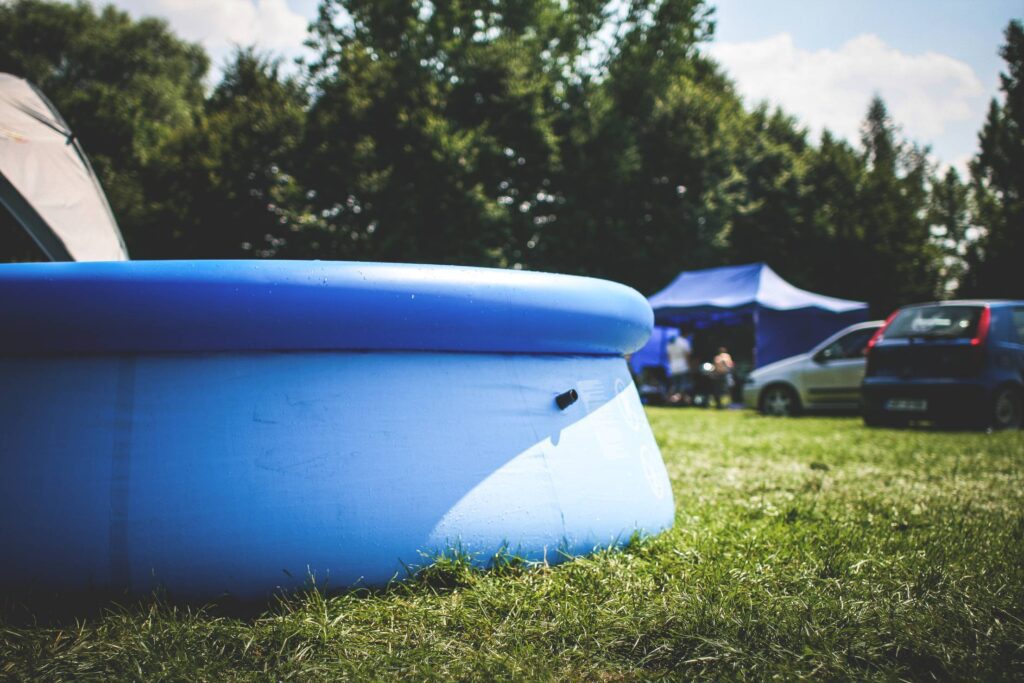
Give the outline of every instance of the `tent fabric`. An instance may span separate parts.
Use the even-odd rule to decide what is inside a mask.
[[[867,307],[839,313],[829,314],[816,309],[801,309],[786,311],[781,311],[765,308],[758,313],[755,337],[757,346],[755,368],[798,354],[806,352],[825,339],[845,327],[868,320]]]
[[[836,313],[865,309],[866,303],[829,297],[801,290],[785,281],[764,263],[749,264],[683,272],[664,289],[650,297],[649,301],[654,309],[668,315],[675,310],[731,309],[754,305],[777,310],[789,310],[812,307]]]
[[[29,233],[51,260],[102,261],[122,261],[129,258],[122,237],[101,187],[81,147],[66,123],[41,92],[24,79],[0,72],[0,201]]]
[[[754,365],[759,367],[808,350],[827,336],[849,325],[868,320],[867,303],[825,296],[799,289],[785,281],[765,263],[755,263],[693,271],[684,271],[664,289],[649,298],[657,325],[676,327],[682,325],[701,327],[720,325],[754,324],[755,332]],[[647,355],[654,351],[643,350]]]
[[[655,326],[646,344],[632,355],[630,359],[631,366],[636,372],[640,372],[643,368],[652,366],[665,368],[666,373],[668,373],[667,345],[679,335],[678,330],[671,327]]]

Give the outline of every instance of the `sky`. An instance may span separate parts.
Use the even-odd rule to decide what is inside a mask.
[[[931,148],[937,161],[962,170],[977,150],[977,137],[992,98],[998,95],[999,74],[1006,66],[998,54],[1006,25],[1012,18],[1024,18],[1024,0],[771,0],[717,0],[716,5],[716,37],[708,51],[726,67],[748,104],[767,99],[795,115],[817,136],[824,127],[855,143],[859,140],[859,129],[873,94],[880,94],[906,138]]]
[[[1011,18],[1024,18],[1024,0],[714,0],[716,11],[716,38],[705,49],[724,66],[749,106],[765,100],[796,116],[816,139],[825,128],[855,144],[859,141],[859,128],[873,94],[881,95],[905,138],[931,148],[935,162],[963,170],[977,148],[977,137],[991,99],[998,95],[998,76],[1004,65],[998,54],[1004,28]],[[234,46],[254,44],[291,58],[302,54],[307,25],[315,16],[318,0],[116,0],[112,3],[137,16],[163,16],[181,37],[204,44],[216,65],[223,64]]]

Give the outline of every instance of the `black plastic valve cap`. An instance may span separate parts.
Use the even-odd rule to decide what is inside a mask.
[[[571,389],[555,397],[555,401],[560,410],[564,410],[578,400],[579,396],[575,389]]]

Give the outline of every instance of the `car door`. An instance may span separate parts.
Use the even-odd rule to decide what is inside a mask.
[[[1014,357],[1012,365],[1018,370],[1020,379],[1024,380],[1024,306],[1015,306],[1012,310],[1011,314],[1012,318],[1012,329],[1011,342],[1012,354]]]
[[[873,326],[851,331],[816,352],[801,378],[808,406],[815,408],[852,409],[858,407],[860,400],[860,387],[865,371],[865,358],[864,353],[867,343],[879,327]]]

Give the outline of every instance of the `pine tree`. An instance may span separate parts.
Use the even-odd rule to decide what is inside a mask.
[[[924,152],[898,139],[896,129],[882,100],[877,97],[871,103],[862,130],[863,159],[867,169],[858,195],[859,205],[857,213],[862,227],[862,247],[857,255],[864,294],[874,314],[883,316],[900,305],[932,298],[937,287],[936,264],[930,250],[925,248],[929,241],[929,232],[926,220],[928,168]]]
[[[1024,26],[1018,19],[1010,22],[1005,31],[1006,42],[1000,52],[1007,65],[1007,72],[1000,75],[1000,88],[1004,95],[1004,102],[992,101],[985,124],[979,135],[980,151],[971,164],[971,171],[978,223],[984,233],[969,257],[967,274],[961,291],[962,295],[1024,298],[1024,279],[1021,275],[1021,266],[1024,262]]]
[[[938,276],[939,288],[934,295],[939,298],[946,298],[963,282],[971,228],[971,212],[969,188],[961,179],[957,171],[950,167],[943,176],[932,179],[927,218],[930,232],[930,248],[938,265]]]

